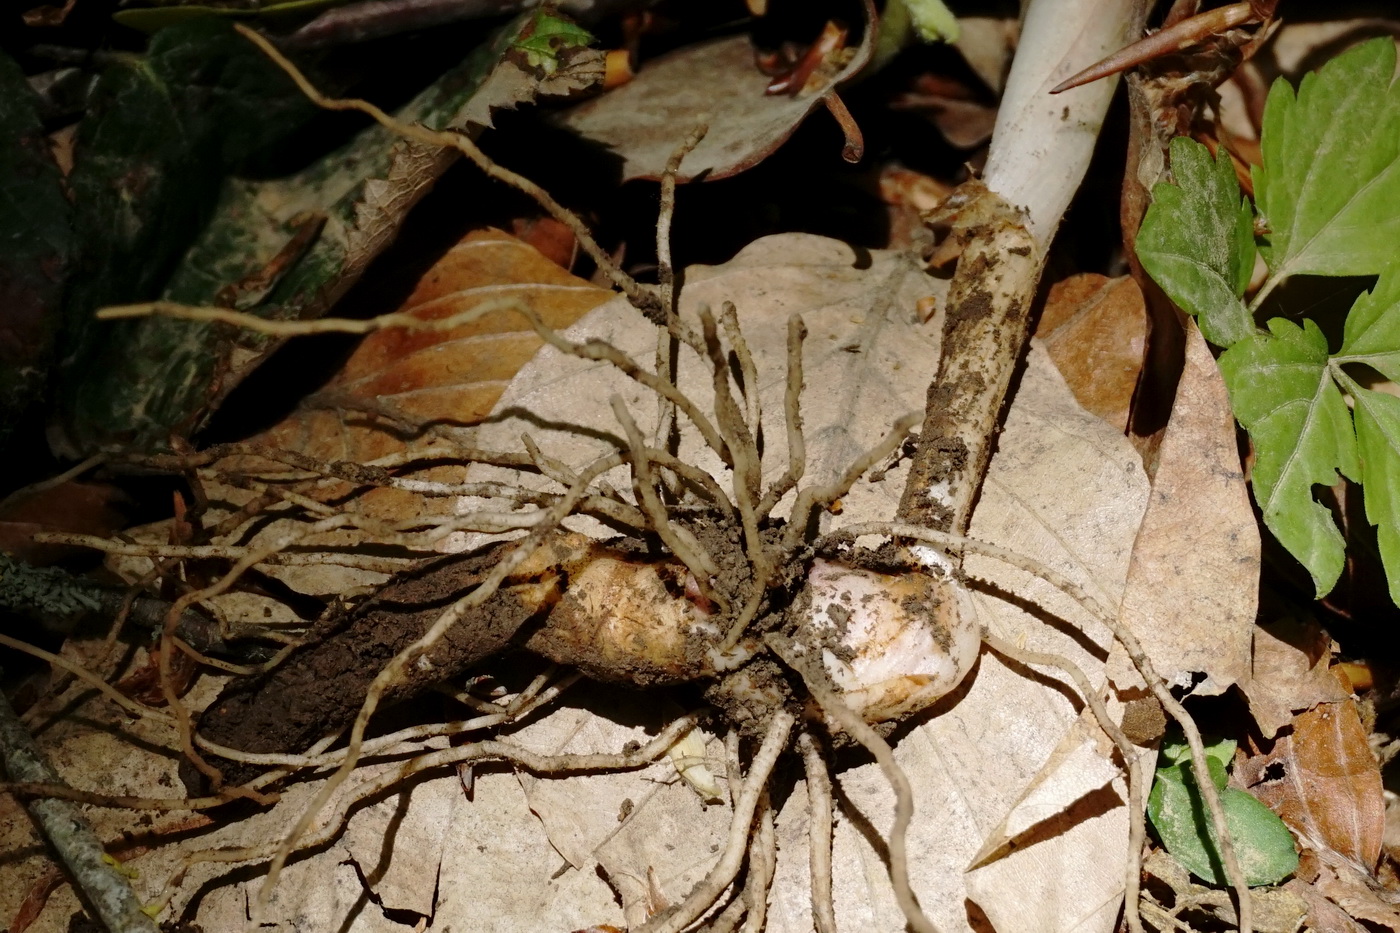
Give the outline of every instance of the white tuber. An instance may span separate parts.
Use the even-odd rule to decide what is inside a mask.
[[[982,635],[973,603],[961,582],[919,573],[885,574],[819,559],[812,565],[806,590],[810,600],[799,641],[820,654],[824,668],[847,705],[867,722],[891,721],[924,709],[955,688],[975,664]]]

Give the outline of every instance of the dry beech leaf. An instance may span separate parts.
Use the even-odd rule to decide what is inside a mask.
[[[344,408],[359,402],[417,420],[465,426],[475,424],[488,414],[514,373],[542,346],[537,334],[519,314],[502,310],[448,331],[381,330],[366,337],[331,382],[291,416],[256,440],[320,458],[363,462],[404,449],[405,443],[377,423],[352,416]],[[455,315],[487,300],[513,296],[529,303],[549,326],[564,329],[613,294],[574,276],[528,246],[499,230],[474,230],[440,259],[422,278],[399,311],[430,321]],[[403,517],[393,506],[378,509],[371,505],[376,499],[402,500],[390,490],[378,490],[357,498],[358,506],[389,518]],[[421,508],[421,500],[414,497],[402,507]]]
[[[1160,445],[1150,504],[1133,546],[1133,560],[1120,610],[1121,621],[1135,632],[1159,675],[1175,686],[1191,687],[1194,694],[1214,695],[1248,681],[1260,567],[1260,537],[1239,463],[1234,420],[1225,388],[1212,355],[1194,324],[1190,324],[1184,366],[1170,420]],[[1142,682],[1120,648],[1109,668],[1119,688]]]
[[[678,180],[719,180],[753,167],[777,149],[822,100],[824,94],[855,74],[863,63],[861,55],[814,87],[792,96],[764,94],[770,79],[755,66],[753,45],[742,34],[687,46],[644,65],[633,81],[564,112],[559,122],[584,138],[604,146],[622,161],[621,180],[659,177],[678,144],[704,119],[709,128],[706,136],[683,163]]]
[[[1377,884],[1368,872],[1353,864],[1334,856],[1322,866],[1313,886],[1330,901],[1342,909],[1348,916],[1364,923],[1357,925],[1364,929],[1373,930],[1379,929],[1400,933],[1400,913],[1397,909],[1397,894]]]
[[[535,331],[515,312],[499,310],[447,331],[380,330],[365,337],[333,380],[281,422],[251,441],[298,452],[318,459],[364,462],[407,449],[422,449],[441,441],[430,432],[404,437],[394,421],[458,429],[476,424],[489,413],[515,372],[542,344]],[[452,316],[485,301],[514,296],[529,303],[549,326],[565,328],[614,294],[576,277],[520,241],[499,230],[476,230],[451,249],[424,275],[399,311],[432,321]],[[384,581],[386,574],[325,563],[313,567],[275,567],[271,573],[300,592],[321,596]],[[370,488],[355,496],[353,508],[373,518],[390,521],[450,512],[452,499],[429,499],[395,488]],[[352,548],[364,541],[359,531],[336,531],[303,540],[309,546]],[[340,498],[353,488],[345,482],[306,483],[299,491],[324,501]],[[211,496],[238,508],[251,499],[251,492],[210,482]],[[460,482],[461,467],[442,466],[416,472],[415,479]],[[244,457],[224,459],[216,468],[286,467]],[[254,541],[270,540],[286,530],[275,521],[262,527]],[[228,513],[213,512],[206,521],[218,522]]]
[[[1148,328],[1147,316],[1140,289],[1130,277],[1110,278],[1085,272],[1052,285],[1036,333],[1081,405],[1117,428],[1126,431],[1133,396],[1142,367]]]
[[[1267,624],[1257,624],[1254,630],[1252,672],[1244,688],[1251,713],[1264,738],[1271,739],[1294,720],[1292,715],[1321,703],[1345,700],[1350,695],[1329,669],[1331,640],[1314,618],[1301,621],[1286,617]]]
[[[1128,819],[1112,768],[1095,769],[1087,790],[1080,770],[1050,762],[1079,719],[1079,702],[1061,681],[1010,667],[985,652],[974,675],[928,719],[903,738],[896,750],[914,786],[918,807],[910,839],[911,875],[923,906],[945,932],[966,929],[968,897],[1006,929],[1110,931],[1122,890]],[[904,412],[919,409],[938,357],[939,319],[920,325],[913,309],[935,286],[906,255],[876,251],[863,256],[841,243],[804,235],[785,235],[757,240],[725,266],[688,270],[681,313],[733,300],[758,366],[768,471],[779,472],[787,459],[781,413],[787,314],[799,310],[806,322],[804,410],[811,482],[833,476]],[[1036,556],[1076,579],[1107,604],[1117,605],[1148,488],[1136,455],[1122,435],[1078,406],[1042,350],[1035,348],[1010,413],[972,531],[979,536]],[[528,429],[545,452],[576,468],[615,447],[621,435],[605,400],[621,394],[645,433],[655,424],[656,399],[611,371],[545,350],[524,370],[499,403],[512,417],[483,427],[478,436],[484,447],[504,444]],[[838,922],[853,929],[902,927],[881,859],[866,833],[887,830],[893,796],[871,764],[838,776],[846,813],[837,826],[836,882]],[[1109,641],[1070,600],[1040,581],[971,559],[972,571],[1088,630],[1087,638],[1072,639],[993,591],[975,593],[979,616],[1003,638],[1070,655],[1099,681]],[[787,932],[811,929],[803,793],[792,795],[778,820],[780,854],[768,929]],[[567,334],[571,339],[604,338],[647,363],[654,352],[654,333],[637,325],[637,313],[619,302],[598,309]],[[903,487],[904,470],[898,467],[878,482],[859,482],[831,524],[890,518]],[[964,873],[984,841],[1010,818],[1019,839],[1037,840],[978,869],[975,892]],[[708,372],[682,354],[681,385],[703,410],[709,405]],[[680,456],[711,470],[713,457],[683,431]],[[674,859],[698,859],[705,854],[678,842]],[[490,480],[493,470],[475,466],[469,479]],[[1073,819],[1054,824],[1055,808],[1071,810]],[[1065,753],[1085,755],[1083,735]],[[574,808],[589,809],[582,789]]]
[[[1251,758],[1239,768],[1238,775],[1252,793],[1278,813],[1304,845],[1315,850],[1326,848],[1370,872],[1379,860],[1384,830],[1385,805],[1379,764],[1372,753],[1354,700],[1323,703],[1294,717],[1291,730],[1278,735],[1268,752]]]

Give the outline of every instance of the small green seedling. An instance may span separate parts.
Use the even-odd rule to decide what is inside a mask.
[[[1210,820],[1192,769],[1189,748],[1181,737],[1164,742],[1148,803],[1148,814],[1154,829],[1168,852],[1194,875],[1209,884],[1227,885],[1218,846],[1218,836]],[[1237,859],[1249,886],[1276,884],[1298,869],[1298,857],[1290,832],[1280,818],[1255,797],[1241,790],[1226,787],[1228,765],[1236,747],[1232,740],[1222,740],[1205,748],[1210,777],[1217,789]]]
[[[547,74],[553,74],[560,62],[560,54],[569,49],[587,47],[595,41],[594,37],[586,30],[563,18],[552,15],[545,9],[537,13],[533,23],[523,29],[512,47],[523,52],[529,65],[534,68],[540,68]]]
[[[1400,383],[1400,81],[1395,80],[1396,45],[1388,36],[1355,47],[1304,78],[1296,93],[1286,81],[1276,81],[1267,99],[1261,138],[1262,165],[1253,172],[1256,205],[1243,198],[1227,154],[1213,160],[1204,146],[1183,137],[1171,142],[1173,184],[1158,184],[1135,245],[1144,268],[1179,306],[1196,317],[1204,337],[1226,351],[1218,360],[1236,416],[1249,433],[1255,449],[1252,487],[1267,527],[1310,572],[1319,598],[1332,590],[1344,568],[1345,542],[1328,509],[1313,497],[1313,486],[1334,486],[1339,474],[1363,486],[1366,516],[1376,528],[1392,599],[1400,606],[1400,398],[1361,386],[1356,363]],[[1341,347],[1334,353],[1314,321],[1273,318],[1261,330],[1254,316],[1268,295],[1293,275],[1378,276],[1375,286],[1356,300],[1347,317]],[[1258,251],[1269,272],[1249,306],[1243,301]]]

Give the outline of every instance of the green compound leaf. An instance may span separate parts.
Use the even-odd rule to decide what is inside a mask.
[[[1345,324],[1343,345],[1337,361],[1364,363],[1376,369],[1392,380],[1400,381],[1400,264],[1381,274],[1374,288],[1357,299],[1349,313]]]
[[[1328,510],[1312,497],[1312,485],[1333,486],[1338,471],[1352,480],[1360,477],[1360,466],[1350,412],[1330,373],[1326,340],[1316,324],[1306,319],[1302,328],[1281,318],[1269,321],[1270,335],[1257,335],[1237,343],[1218,360],[1237,417],[1252,437],[1257,452],[1252,481],[1267,526],[1311,574],[1319,597],[1329,592],[1341,573],[1344,561],[1344,542]]]
[[[1148,815],[1157,834],[1170,854],[1195,875],[1208,883],[1223,885],[1227,883],[1219,853],[1217,837],[1188,761],[1159,769],[1148,803]],[[1271,884],[1281,881],[1297,869],[1298,859],[1292,837],[1282,820],[1260,801],[1238,789],[1222,789],[1220,796],[1225,820],[1236,855],[1248,884],[1254,886]],[[1213,779],[1220,789],[1226,780],[1224,767],[1212,756],[1209,761]]]
[[[1395,78],[1396,52],[1394,42],[1387,36],[1367,42],[1331,60],[1316,73],[1304,77],[1296,95],[1285,81],[1276,81],[1267,99],[1262,132],[1262,166],[1253,171],[1258,208],[1270,230],[1263,253],[1275,280],[1298,274],[1339,275],[1370,275],[1395,262],[1400,231],[1400,87]]]
[[[1351,391],[1356,403],[1354,412],[1367,520],[1377,528],[1379,549],[1389,585],[1391,600],[1400,606],[1400,398],[1352,385]]]
[[[1254,263],[1253,215],[1247,200],[1243,199],[1228,155],[1222,151],[1214,161],[1204,146],[1181,136],[1171,142],[1171,166],[1176,183],[1155,185],[1152,204],[1144,219],[1135,245],[1142,265],[1178,306],[1197,317],[1203,336],[1216,345],[1228,347],[1258,332],[1251,315],[1240,299],[1249,282]]]

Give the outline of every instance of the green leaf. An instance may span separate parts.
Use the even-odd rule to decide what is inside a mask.
[[[1169,853],[1191,872],[1208,883],[1222,885],[1227,883],[1219,853],[1218,838],[1188,762],[1160,770],[1149,797],[1148,814],[1159,837]],[[1260,801],[1243,791],[1231,788],[1222,790],[1220,797],[1226,823],[1236,856],[1248,884],[1253,886],[1277,883],[1297,870],[1298,858],[1292,837],[1282,820]],[[1215,776],[1217,762],[1213,757],[1209,762],[1218,784],[1223,786],[1223,769]]]
[[[1367,519],[1377,530],[1379,548],[1393,602],[1400,606],[1400,398],[1353,385],[1351,391],[1356,403],[1354,413]]]
[[[1159,760],[1164,763],[1160,765],[1158,770],[1190,761],[1191,755],[1189,746],[1179,729],[1172,729],[1164,740],[1159,752]],[[1228,768],[1233,758],[1237,745],[1233,739],[1224,738],[1204,746],[1205,754],[1213,774],[1215,770],[1214,763],[1218,763],[1222,772]]]
[[[1296,95],[1286,81],[1275,81],[1267,100],[1262,131],[1262,166],[1253,170],[1257,205],[1270,230],[1263,253],[1275,280],[1298,274],[1367,275],[1395,262],[1400,246],[1400,171],[1400,82],[1395,81],[1396,49],[1390,36],[1368,41],[1327,62],[1317,73],[1305,76]]]
[[[1349,478],[1359,479],[1360,469],[1350,412],[1329,371],[1326,339],[1310,319],[1301,327],[1280,318],[1269,321],[1270,334],[1253,336],[1228,349],[1218,361],[1237,417],[1253,438],[1256,455],[1252,478],[1255,497],[1261,508],[1266,525],[1311,574],[1319,597],[1332,590],[1344,564],[1344,542],[1328,510],[1312,497],[1312,485],[1335,485],[1338,471]]]
[[[44,394],[54,354],[61,317],[61,298],[71,252],[71,210],[37,110],[37,100],[19,67],[0,50],[0,442],[4,439]]]
[[[1381,274],[1374,288],[1358,297],[1349,313],[1345,323],[1343,344],[1337,362],[1359,362],[1370,366],[1396,381],[1400,381],[1400,265],[1396,265]]]
[[[596,40],[589,32],[570,21],[541,10],[520,31],[511,48],[523,51],[530,67],[542,68],[546,74],[552,74],[560,65],[560,53],[570,49],[587,47]]]
[[[278,142],[315,112],[284,74],[225,21],[199,21],[161,31],[153,38],[147,56],[122,56],[100,77],[88,115],[79,126],[75,166],[69,180],[75,207],[78,265],[65,299],[64,378],[55,446],[63,453],[82,455],[101,445],[131,441],[137,434],[128,417],[112,418],[112,411],[135,393],[170,393],[169,386],[185,378],[188,335],[165,331],[145,355],[131,352],[130,337],[145,332],[145,322],[97,323],[92,316],[98,307],[157,298],[173,267],[210,216],[225,172]],[[162,441],[176,426],[170,421],[160,425]]]
[[[407,144],[390,130],[371,123],[347,143],[294,174],[270,178],[214,178],[218,199],[203,229],[187,233],[180,244],[184,255],[160,267],[160,276],[139,295],[116,301],[145,300],[158,296],[182,304],[231,306],[273,320],[320,317],[392,240],[410,209],[457,157],[456,151]],[[243,332],[230,339],[227,327],[156,317],[118,322],[79,385],[67,396],[59,436],[69,452],[80,453],[116,445],[149,450],[165,445],[171,434],[187,435],[197,429],[222,398],[279,341]],[[527,27],[554,18],[535,10],[505,25],[396,113],[399,119],[437,129],[466,129],[477,91]],[[572,79],[565,68],[554,78],[513,88],[514,97],[490,100],[495,107],[526,101],[553,81],[566,85]],[[249,42],[235,37],[250,54],[261,56]]]
[[[928,43],[937,42],[956,42],[960,36],[960,27],[956,18],[942,0],[900,0],[907,9],[911,23],[921,40]]]
[[[1135,246],[1143,266],[1176,304],[1196,317],[1203,334],[1213,343],[1226,348],[1258,332],[1252,317],[1239,298],[1249,283],[1254,262],[1253,216],[1248,201],[1243,199],[1229,156],[1222,150],[1214,161],[1205,146],[1181,136],[1171,142],[1171,162],[1175,183],[1155,185],[1152,204],[1144,218]]]

